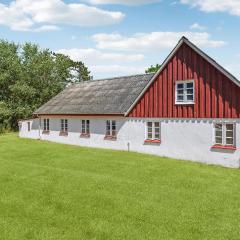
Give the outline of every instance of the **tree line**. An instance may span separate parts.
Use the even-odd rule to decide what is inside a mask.
[[[73,61],[67,56],[61,54],[57,54],[47,49],[42,49],[37,45],[30,43],[26,43],[22,45],[17,44],[4,40],[0,40],[0,132],[12,130],[16,130],[18,126],[17,125],[19,119],[23,119],[32,116],[33,111],[49,100],[65,88],[69,84],[90,80],[90,73],[84,63]]]

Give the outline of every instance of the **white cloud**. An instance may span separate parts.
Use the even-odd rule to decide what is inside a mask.
[[[160,0],[85,0],[88,2],[92,4],[113,4],[130,5],[140,5],[153,3],[162,1]]]
[[[112,34],[106,34],[102,33],[93,35],[92,38],[97,44],[97,48],[102,49],[120,50],[131,51],[154,51],[164,49],[169,49],[173,48],[181,37],[184,36],[200,47],[210,47],[214,48],[224,46],[226,43],[220,40],[212,40],[210,34],[206,32],[153,32],[149,33],[139,33],[129,37],[126,37],[116,33]]]
[[[238,0],[181,0],[179,1],[183,4],[187,4],[193,7],[197,7],[201,10],[205,12],[227,12],[231,14],[232,15],[240,16],[240,1]]]
[[[132,54],[112,53],[108,53],[97,50],[92,48],[87,48],[89,49],[63,49],[57,50],[57,52],[69,56],[72,60],[77,61],[82,61],[88,65],[88,66],[92,66],[98,64],[107,64],[127,62],[133,62],[142,61],[145,57],[141,54]]]
[[[206,27],[202,25],[201,25],[198,23],[193,23],[190,27],[190,29],[199,30],[201,31],[206,29]]]
[[[97,78],[109,77],[123,75],[136,74],[144,72],[145,68],[138,65],[143,63],[144,55],[140,54],[127,54],[114,52],[106,52],[102,51],[92,48],[88,48],[86,49],[61,49],[56,51],[57,53],[61,53],[68,56],[75,61],[83,61],[87,65],[93,76],[97,76]],[[128,63],[132,63],[129,66]]]
[[[12,3],[8,6],[4,5],[5,4],[0,4],[0,25],[7,26],[11,28],[12,30],[21,31],[28,31],[34,24],[33,20],[21,11],[15,6],[16,5]]]
[[[44,25],[42,26],[33,30],[36,32],[42,32],[57,31],[61,29],[57,26],[53,25]]]
[[[0,4],[0,25],[9,26],[12,30],[25,31],[32,31],[37,28],[43,27],[37,25],[48,25],[65,24],[79,26],[89,26],[87,27],[96,26],[109,25],[120,22],[123,18],[124,14],[120,12],[108,11],[97,8],[92,6],[88,6],[84,4],[76,3],[67,4],[61,0],[16,0],[6,4]]]
[[[136,67],[117,65],[98,65],[89,67],[90,70],[94,77],[95,76],[102,76],[106,77],[113,76],[118,76],[129,75],[145,73],[144,72],[146,68],[147,67]]]

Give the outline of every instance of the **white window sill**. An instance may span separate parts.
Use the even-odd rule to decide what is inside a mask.
[[[196,103],[194,102],[175,102],[175,105],[193,105]]]

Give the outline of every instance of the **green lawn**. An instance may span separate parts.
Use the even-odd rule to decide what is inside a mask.
[[[24,139],[20,139],[14,134],[8,135],[0,135],[0,239],[7,240],[39,239],[44,240],[81,240],[94,239],[111,240],[191,239],[232,239],[240,239],[240,170],[210,166],[140,154],[123,152],[76,147]]]

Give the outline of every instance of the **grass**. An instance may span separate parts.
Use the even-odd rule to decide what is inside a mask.
[[[240,177],[239,170],[210,166],[140,154],[106,150],[92,149],[24,139],[20,139],[14,134],[0,135],[0,239],[7,240],[31,239],[52,240],[84,240],[93,239],[110,240],[194,239],[240,239]]]

